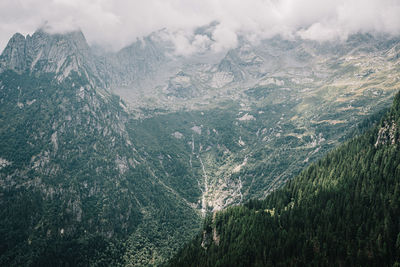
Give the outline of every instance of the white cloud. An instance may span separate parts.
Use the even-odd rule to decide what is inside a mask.
[[[0,0],[0,49],[4,48],[9,38],[16,32],[31,34],[46,21],[56,33],[81,28],[90,43],[95,43],[118,49],[145,35],[162,28],[168,28],[178,53],[188,54],[211,47],[217,51],[236,47],[239,35],[255,41],[278,34],[318,40],[326,40],[334,38],[346,38],[348,34],[359,32],[383,32],[393,34],[400,34],[400,1],[394,0],[248,0],[148,0],[144,1],[134,0],[26,0],[22,1],[8,0]],[[197,27],[209,24],[217,20],[217,25],[212,27],[210,35],[200,35],[193,32]]]
[[[215,30],[212,34],[212,38],[214,41],[212,48],[217,52],[228,49],[233,48],[237,45],[238,40],[237,39],[237,35],[233,29],[229,27],[227,27],[223,24],[219,24],[216,28]]]

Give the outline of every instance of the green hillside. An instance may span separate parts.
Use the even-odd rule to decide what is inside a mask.
[[[397,266],[400,261],[400,129],[400,94],[396,94],[392,108],[377,127],[339,147],[317,162],[312,164],[297,177],[262,201],[250,201],[245,205],[229,208],[224,211],[216,213],[206,219],[201,233],[169,262],[169,266],[393,266]]]
[[[31,35],[14,34],[0,56],[0,266],[105,266],[143,266],[164,264],[201,229],[201,222],[207,215],[255,199],[263,199],[327,153],[367,127],[387,108],[398,88],[399,55],[400,39],[359,34],[353,36],[346,41],[320,44],[301,40],[290,41],[277,37],[252,45],[244,43],[213,60],[204,62],[196,57],[184,59],[177,57],[170,58],[168,47],[151,37],[145,39],[146,46],[140,40],[118,52],[102,54],[88,45],[82,31],[60,34],[52,34],[40,29]],[[279,214],[279,205],[271,203],[270,197],[264,202],[256,202],[245,207],[267,217],[266,210]],[[282,210],[289,205],[280,192],[271,196],[279,196]],[[212,246],[206,231],[204,247]],[[217,212],[215,221],[222,216]]]
[[[63,82],[57,82],[51,74],[34,75],[27,73],[18,74],[12,71],[0,73],[0,152],[0,266],[26,266],[89,265],[148,264],[149,260],[154,264],[166,259],[199,229],[200,215],[180,193],[184,186],[192,188],[198,185],[193,176],[174,154],[170,161],[165,160],[165,166],[172,164],[179,166],[179,173],[170,171],[166,180],[164,169],[157,165],[158,157],[150,157],[139,148],[144,141],[144,132],[140,138],[140,131],[124,127],[129,118],[119,97],[114,96],[103,90],[90,87],[87,80],[76,72]],[[185,183],[171,183],[178,177],[184,177]],[[199,192],[191,188],[190,195],[194,198]]]

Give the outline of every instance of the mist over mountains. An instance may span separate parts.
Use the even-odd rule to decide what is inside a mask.
[[[400,7],[398,1],[388,0],[361,1],[357,0],[346,1],[340,0],[331,0],[322,2],[313,0],[296,1],[292,0],[253,0],[249,1],[207,0],[200,3],[193,1],[171,0],[167,1],[151,0],[144,3],[120,0],[92,1],[45,1],[47,0],[18,2],[6,0],[0,4],[0,51],[4,48],[10,36],[16,31],[27,35],[46,24],[51,33],[63,33],[81,28],[91,45],[95,44],[110,48],[115,51],[129,45],[137,39],[164,28],[172,32],[168,38],[173,42],[178,53],[187,53],[200,48],[204,45],[211,45],[215,51],[225,51],[235,47],[241,37],[253,42],[272,37],[278,34],[286,38],[300,37],[304,39],[319,40],[346,39],[348,35],[360,32],[398,34],[400,29],[398,15]],[[196,33],[196,29],[213,23],[214,27],[210,30],[208,36]]]
[[[153,1],[144,6],[117,1],[113,5],[107,1],[54,1],[44,8],[45,2],[11,4],[8,0],[0,3],[0,27],[16,29],[15,24],[20,25],[22,34],[13,32],[0,57],[0,265],[52,266],[57,265],[103,265],[143,266],[163,264],[194,237],[199,242],[202,220],[229,207],[243,204],[253,199],[263,199],[281,187],[305,168],[342,143],[363,132],[379,120],[386,111],[399,87],[400,45],[395,13],[399,5],[393,1],[371,1],[354,17],[350,16],[359,5],[358,1],[327,1],[326,6],[314,1],[257,1],[244,5],[239,2],[207,1],[202,4],[177,1]],[[16,10],[27,17],[28,25],[11,18]],[[150,13],[158,18],[150,22],[144,18]],[[303,15],[311,6],[316,7],[308,16]],[[8,15],[1,16],[6,8]],[[167,23],[174,14],[175,19]]]

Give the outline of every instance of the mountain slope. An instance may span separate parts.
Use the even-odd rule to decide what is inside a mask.
[[[120,98],[96,86],[96,74],[82,55],[86,54],[75,45],[78,33],[63,35],[49,35],[38,32],[26,39],[16,34],[1,57],[3,63],[0,75],[0,215],[0,266],[18,265],[50,266],[57,265],[102,265],[158,263],[167,258],[180,246],[180,241],[187,240],[198,227],[200,214],[185,197],[179,183],[171,184],[169,180],[179,180],[183,173],[193,201],[200,192],[192,189],[197,182],[192,173],[183,168],[177,173],[169,172],[168,177],[159,166],[157,157],[149,157],[146,151],[139,151],[141,140],[147,135],[127,126],[132,117],[126,112],[126,107]],[[32,55],[41,55],[35,65],[31,63]],[[28,52],[37,47],[41,52]],[[174,157],[175,165],[180,162]],[[61,70],[57,70],[56,66],[61,66]]]
[[[225,55],[215,56],[214,60],[201,60],[195,55],[184,60],[176,58],[165,63],[178,65],[176,71],[170,74],[174,67],[153,78],[139,89],[134,85],[127,84],[124,88],[111,88],[126,101],[128,107],[136,116],[149,122],[162,117],[175,127],[165,134],[183,133],[180,140],[189,152],[202,160],[207,178],[207,186],[202,180],[203,196],[209,210],[217,210],[254,198],[262,198],[283,184],[311,162],[319,158],[348,137],[361,120],[388,106],[398,88],[399,78],[398,37],[374,36],[367,34],[357,34],[342,42],[329,42],[321,43],[296,39],[288,41],[278,37],[265,40],[256,45],[242,41]],[[202,128],[197,132],[191,131],[191,127]],[[182,125],[189,120],[190,126]]]
[[[377,38],[367,35],[354,35],[345,43],[318,43],[301,40],[288,41],[277,37],[264,41],[257,45],[241,42],[238,47],[223,54],[197,54],[186,57],[175,55],[162,30],[115,53],[104,53],[89,47],[82,33],[50,34],[41,28],[31,36],[14,35],[0,57],[0,184],[1,232],[0,265],[89,265],[156,265],[171,257],[174,252],[193,236],[200,227],[200,218],[208,213],[255,198],[263,198],[309,164],[350,136],[360,121],[385,107],[397,89],[399,62],[398,52],[399,40],[395,38]]]
[[[400,171],[400,126],[400,92],[395,98],[391,109],[378,126],[364,134],[342,145],[317,162],[312,164],[297,177],[262,201],[250,201],[246,205],[231,208],[214,214],[205,220],[202,233],[190,243],[170,262],[171,266],[306,266],[314,265],[335,266],[391,266],[400,260]]]

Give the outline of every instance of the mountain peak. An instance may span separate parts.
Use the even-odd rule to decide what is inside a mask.
[[[51,33],[40,27],[34,34],[25,37],[18,33],[14,34],[0,57],[0,72],[10,69],[20,73],[26,71],[33,73],[54,73],[59,81],[64,79],[69,76],[72,71],[82,74],[91,81],[89,73],[96,75],[96,68],[92,58],[90,48],[83,33],[79,30],[65,33]]]
[[[88,45],[85,37],[81,30],[67,31],[69,32],[61,33],[52,33],[43,28],[39,28],[39,29],[35,31],[33,35],[31,36],[28,35],[27,38],[31,37],[33,40],[42,39],[46,39],[55,42],[65,41],[76,45],[81,47],[82,48],[88,49],[89,47]]]
[[[9,42],[16,42],[23,41],[25,40],[25,36],[18,32],[14,34],[11,38]]]
[[[19,33],[15,33],[11,38],[8,43],[6,47],[0,57],[0,72],[4,71],[6,69],[11,67],[13,69],[17,71],[21,71],[24,69],[24,65],[25,47],[26,39],[23,35]]]

